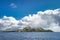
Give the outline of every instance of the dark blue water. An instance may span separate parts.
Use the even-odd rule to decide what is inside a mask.
[[[0,32],[0,40],[60,40],[60,33],[58,32]]]

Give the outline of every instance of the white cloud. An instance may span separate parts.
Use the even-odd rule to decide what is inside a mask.
[[[32,27],[38,27],[43,25],[43,27],[46,23],[46,21],[42,19],[41,20],[41,16],[37,14],[32,15],[26,16],[22,18],[23,21],[28,23],[28,25],[30,25]],[[42,25],[42,23],[43,23],[43,24]]]
[[[12,17],[9,17],[5,16],[1,19],[0,20],[0,27],[2,30],[6,30],[8,28],[17,27],[19,25],[17,25],[19,21]]]
[[[21,29],[27,25],[31,26],[32,28],[35,27],[43,27],[43,28],[52,30],[56,32],[60,32],[60,9],[54,9],[56,10],[52,10],[40,11],[36,13],[38,14],[35,14],[23,17],[21,20],[17,20],[13,17],[9,17],[5,16],[1,19],[0,20],[0,30],[8,30],[6,29],[11,30]]]
[[[51,23],[49,28],[47,29],[50,29],[56,32],[60,32],[60,26],[56,23]]]
[[[17,8],[17,5],[15,3],[11,3],[10,6],[12,8]]]

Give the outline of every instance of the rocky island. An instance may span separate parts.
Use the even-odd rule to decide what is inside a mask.
[[[32,28],[28,26],[26,27],[25,27],[22,29],[12,30],[14,31],[7,30],[2,31],[4,32],[54,32],[51,30],[47,30],[43,28],[40,27]]]

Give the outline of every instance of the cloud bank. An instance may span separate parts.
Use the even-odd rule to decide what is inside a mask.
[[[56,32],[60,32],[60,9],[53,9],[55,10],[50,10],[40,11],[36,13],[38,14],[31,14],[33,15],[29,14],[30,15],[26,16],[19,20],[17,20],[13,17],[9,17],[5,16],[4,17],[0,19],[0,30],[14,30],[21,29],[27,26],[28,25],[33,28],[36,27],[42,27],[43,28],[52,30]]]

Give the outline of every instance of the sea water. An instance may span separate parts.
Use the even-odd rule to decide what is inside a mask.
[[[60,33],[58,32],[0,32],[0,40],[60,40]]]

